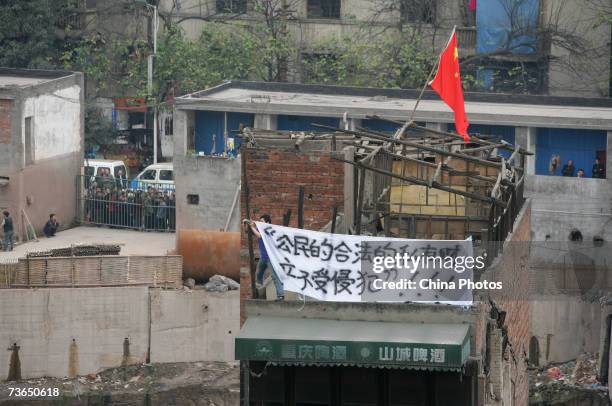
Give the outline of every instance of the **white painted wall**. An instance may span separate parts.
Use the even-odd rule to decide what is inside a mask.
[[[26,117],[33,116],[34,162],[73,153],[79,151],[81,146],[81,119],[80,88],[77,84],[66,88],[58,90],[51,94],[42,94],[36,97],[30,97],[25,100],[22,119],[22,124]],[[25,127],[22,125],[22,139],[25,144]]]

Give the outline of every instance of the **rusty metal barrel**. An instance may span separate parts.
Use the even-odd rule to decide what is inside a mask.
[[[220,274],[233,279],[239,282],[240,266],[240,233],[198,229],[183,229],[178,232],[177,239],[177,253],[183,256],[183,273],[185,278],[191,277],[197,281],[203,281],[211,277],[216,274]]]

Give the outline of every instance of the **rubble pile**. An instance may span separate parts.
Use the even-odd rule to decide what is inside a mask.
[[[121,246],[116,244],[83,244],[81,245],[73,245],[69,247],[59,248],[43,251],[28,252],[25,257],[29,258],[54,257],[88,256],[115,255],[119,255],[121,250]]]
[[[609,405],[608,388],[598,381],[597,366],[597,354],[584,353],[575,360],[560,364],[550,365],[530,372],[530,405],[569,404],[573,402],[583,402],[592,400],[594,405]]]
[[[110,369],[88,375],[69,378],[36,378],[10,382],[0,382],[0,405],[14,404],[14,399],[9,396],[10,388],[58,388],[58,396],[39,398],[22,398],[32,404],[70,404],[78,400],[80,404],[170,404],[170,399],[174,399],[173,404],[191,404],[212,405],[223,405],[219,400],[239,393],[239,369],[236,363],[212,362],[194,362],[189,363],[139,364]]]
[[[239,290],[240,286],[239,283],[225,276],[217,274],[211,277],[208,282],[204,285],[204,289],[210,292],[225,292],[229,290]]]

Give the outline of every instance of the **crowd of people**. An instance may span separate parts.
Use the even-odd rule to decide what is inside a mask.
[[[572,159],[569,159],[566,164],[562,167],[561,172],[562,177],[575,177],[582,178],[586,177],[586,173],[584,169],[580,167],[577,171]],[[591,172],[591,177],[594,178],[605,179],[605,168],[603,164],[596,158],[593,164]],[[560,164],[560,159],[559,155],[552,155],[549,166],[549,175],[556,175],[556,169]]]
[[[86,221],[95,224],[150,230],[171,231],[175,230],[176,218],[176,199],[174,191],[163,191],[149,185],[145,190],[128,188],[128,181],[123,177],[112,177],[109,170],[101,171],[100,176],[90,179],[85,198],[85,207]]]

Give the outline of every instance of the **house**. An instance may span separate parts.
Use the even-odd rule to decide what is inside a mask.
[[[185,224],[205,225],[214,229],[222,228],[226,222],[240,182],[242,156],[238,159],[223,155],[227,139],[238,133],[240,123],[257,131],[281,132],[298,137],[335,128],[365,129],[388,134],[398,128],[398,121],[406,120],[413,109],[419,92],[409,90],[232,81],[176,99],[174,116],[175,164],[177,192],[177,216]],[[469,93],[465,94],[470,133],[524,148],[533,154],[524,156],[525,195],[531,197],[530,233],[533,241],[559,242],[557,255],[571,255],[566,244],[577,231],[584,241],[612,240],[612,236],[608,223],[612,216],[609,203],[612,196],[612,185],[609,179],[592,178],[591,168],[596,157],[611,168],[612,101],[604,98],[593,98]],[[531,306],[535,321],[531,327],[532,336],[539,344],[539,363],[567,360],[585,351],[597,352],[599,332],[599,304],[582,301],[579,297],[554,294],[556,298],[542,297]],[[266,188],[286,182],[295,192],[275,195],[273,201],[295,202],[296,176],[317,176],[330,180],[330,170],[314,172],[310,169],[300,169],[300,175],[287,174],[287,169],[259,172],[264,183],[251,184],[251,199],[266,200]],[[434,93],[426,92],[413,119],[423,127],[437,131],[453,130],[453,114]],[[566,328],[568,314],[571,322],[594,326],[583,341],[573,340],[573,330]],[[335,201],[313,210],[311,216],[319,218],[316,228],[323,227],[330,219]],[[561,167],[570,158],[576,167],[585,169],[586,178],[561,177]],[[532,253],[548,272],[558,269],[558,258],[550,262],[547,252],[535,249]],[[340,197],[345,216],[354,218],[354,200]],[[551,172],[549,167],[552,155],[559,155],[562,163]],[[265,211],[280,219],[285,213],[279,209],[264,207]],[[262,160],[247,160],[247,172],[252,172]],[[239,216],[233,213],[233,231],[238,231]],[[296,157],[274,154],[271,158],[291,160]],[[508,159],[512,152],[499,148],[498,153]]]
[[[365,88],[261,82],[228,81],[212,88],[175,98],[174,116],[174,166],[177,189],[177,205],[184,208],[177,211],[177,225],[185,224],[215,229],[223,228],[239,184],[240,163],[227,149],[228,139],[232,139],[237,149],[240,145],[239,130],[241,126],[264,130],[291,131],[295,133],[325,131],[321,126],[355,129],[360,127],[380,132],[394,132],[399,126],[397,120],[406,120],[418,97],[418,91],[410,90]],[[591,168],[596,157],[607,167],[612,167],[611,143],[612,137],[612,99],[477,93],[467,92],[465,96],[470,133],[491,137],[525,148],[534,154],[525,156],[527,192],[543,197],[534,201],[534,205],[544,204],[547,210],[571,211],[584,202],[575,199],[582,193],[592,197],[589,201],[595,211],[609,212],[606,197],[610,195],[609,181],[592,177]],[[433,91],[426,91],[414,115],[414,120],[427,128],[442,131],[454,130],[453,113]],[[557,229],[553,223],[539,223],[540,218],[552,219],[559,216],[542,212],[533,220],[541,226],[534,229],[537,239],[565,240],[570,231],[570,225]],[[560,177],[562,166],[571,159],[577,169],[585,169],[585,179]],[[594,217],[587,222],[581,221],[584,227],[597,228],[601,219]],[[550,166],[551,157],[559,155],[561,162],[551,173]],[[233,217],[232,228],[238,230],[238,217]],[[499,153],[509,159],[510,152],[500,148]],[[187,203],[195,201],[195,195],[200,195],[198,204]],[[548,197],[560,194],[559,198],[552,201]],[[561,195],[573,190],[568,198]]]
[[[489,196],[503,162],[481,161],[475,156],[457,154],[439,145],[446,137],[428,131],[406,134],[407,150],[386,146],[375,131],[357,130],[361,139],[342,131],[320,134],[319,138],[292,137],[288,131],[255,130],[240,152],[243,171],[242,217],[256,219],[265,214],[271,215],[273,224],[285,225],[268,234],[270,246],[266,243],[269,256],[280,253],[285,280],[285,301],[277,301],[272,285],[268,280],[264,291],[253,284],[254,262],[247,256],[249,239],[243,236],[243,267],[241,271],[241,330],[236,339],[236,358],[241,361],[242,397],[252,403],[305,404],[389,404],[488,405],[526,404],[528,395],[527,350],[530,336],[531,304],[527,298],[529,275],[526,265],[529,255],[531,203],[522,197],[523,176],[519,167],[512,166],[515,176],[505,179],[500,201]],[[474,290],[471,303],[423,303],[408,299],[409,291],[400,292],[399,298],[375,301],[378,288],[364,268],[364,253],[378,250],[347,242],[368,234],[388,250],[396,242],[410,245],[410,249],[469,240],[474,242],[474,252],[485,252],[492,259],[479,280],[500,281],[504,287],[498,292]],[[351,256],[340,271],[327,259],[333,255],[341,263],[341,255]],[[351,295],[338,300],[335,294],[345,288]],[[423,193],[423,198],[414,200],[410,196]],[[431,189],[423,186],[431,179]]]
[[[15,237],[20,241],[33,236],[32,231],[39,235],[50,213],[55,213],[63,228],[74,222],[78,210],[76,181],[83,163],[84,133],[83,74],[74,72],[14,69],[0,68],[0,209],[9,211],[15,220]]]

